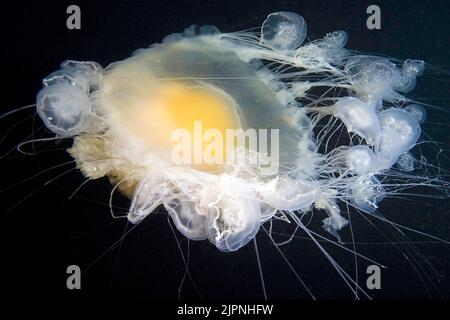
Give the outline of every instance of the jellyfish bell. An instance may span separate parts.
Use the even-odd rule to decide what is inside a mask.
[[[324,211],[323,228],[337,238],[349,221],[341,212],[341,206],[349,203],[363,212],[374,212],[387,193],[382,182],[395,163],[406,171],[408,167],[405,155],[416,145],[421,132],[417,109],[411,106],[400,109],[406,99],[404,95],[414,87],[416,78],[423,70],[423,64],[411,59],[400,66],[386,58],[364,55],[345,49],[348,33],[336,31],[319,40],[303,44],[306,36],[306,22],[296,13],[278,12],[268,16],[259,32],[221,33],[215,26],[191,27],[183,32],[167,36],[161,43],[137,51],[130,57],[103,68],[94,62],[67,61],[45,79],[37,98],[37,111],[46,126],[58,136],[73,137],[73,145],[68,151],[75,160],[78,168],[89,180],[107,176],[115,188],[131,199],[128,218],[132,223],[139,223],[161,205],[165,208],[178,230],[191,240],[208,240],[223,252],[238,250],[254,238],[262,224],[282,213],[285,221],[293,221],[302,228],[306,228],[299,217],[315,209]],[[352,134],[348,139],[333,146],[333,133],[345,131]]]
[[[407,112],[401,109],[391,108],[381,112],[379,115],[380,125],[381,126],[379,147],[377,151],[378,160],[381,165],[386,168],[392,167],[402,154],[412,149],[419,139],[421,132],[420,126],[417,120]]]
[[[60,64],[61,69],[57,70],[46,77],[42,80],[44,86],[47,87],[60,83],[61,84],[69,84],[80,88],[88,94],[91,90],[91,87],[95,87],[98,82],[100,77],[102,73],[102,67],[98,63],[91,61],[82,61],[66,60]]]
[[[345,125],[348,132],[355,132],[367,141],[368,144],[375,144],[377,141],[380,129],[378,118],[375,112],[375,105],[373,104],[366,103],[354,97],[343,97],[334,105],[334,112],[336,117],[340,118]]]
[[[59,84],[47,87],[41,90],[37,98],[37,112],[43,120],[48,129],[62,136],[72,136],[81,133],[86,130],[90,123],[92,111],[90,105],[89,97],[80,89],[74,86],[65,84]]]
[[[61,69],[52,73],[43,79],[43,87],[37,95],[37,112],[47,127],[53,132],[62,136],[72,136],[85,132],[91,123],[93,111],[91,102],[88,96],[91,90],[98,82],[102,71],[100,66],[94,62],[80,62],[68,60],[61,63]]]
[[[353,171],[359,173],[364,173],[369,171],[373,169],[374,161],[374,156],[373,152],[369,147],[361,145],[356,146],[352,147],[347,151],[345,155],[348,168]]]
[[[348,39],[348,35],[346,31],[342,30],[338,30],[333,32],[326,35],[323,39],[323,45],[324,45],[330,48],[344,48],[347,43]]]
[[[372,59],[365,57],[360,58],[356,57],[347,62],[347,67],[350,72],[348,73],[352,76],[351,80],[357,95],[362,99],[368,102],[373,102],[381,99],[388,100],[396,99],[398,96],[394,88],[398,81],[400,71],[395,64],[387,59]]]
[[[356,208],[371,213],[375,212],[378,207],[378,203],[383,199],[386,193],[380,181],[372,174],[366,174],[360,176],[350,184],[349,194],[349,198],[350,202],[354,204]]]
[[[415,167],[415,160],[413,156],[409,153],[405,153],[401,155],[396,163],[399,169],[406,172],[410,172],[414,171]]]
[[[412,77],[416,77],[420,75],[424,72],[425,67],[425,63],[421,60],[417,60],[407,59],[403,64],[402,68],[402,72],[407,75]]]
[[[221,251],[233,251],[237,250],[252,240],[258,231],[261,223],[261,212],[259,204],[249,184],[241,179],[224,174],[215,185],[210,187],[202,200],[205,209],[206,221],[206,228],[209,240]]]
[[[403,109],[409,113],[421,124],[425,123],[427,115],[427,113],[424,107],[418,104],[409,104]]]
[[[306,210],[320,197],[320,188],[312,183],[309,183],[305,181],[295,180],[288,177],[276,177],[276,178],[264,185],[262,190],[263,200],[273,207],[282,210]]]
[[[262,25],[261,32],[261,42],[264,43],[277,50],[281,50],[286,51],[296,49],[304,42],[307,32],[307,26],[303,17],[293,12],[277,12],[269,15]]]

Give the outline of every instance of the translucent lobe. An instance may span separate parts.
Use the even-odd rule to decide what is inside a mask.
[[[291,12],[277,12],[269,15],[262,25],[261,36],[261,41],[269,45],[276,50],[286,51],[295,49],[303,43],[306,37],[307,27],[305,20],[298,14]]]
[[[361,145],[357,145],[352,147],[346,151],[345,157],[348,168],[353,171],[357,173],[364,173],[369,171],[374,168],[374,156],[373,152],[369,147]]]
[[[209,240],[221,251],[235,251],[250,242],[259,230],[261,222],[261,211],[258,200],[254,196],[252,191],[247,184],[241,180],[225,174],[221,176],[220,180],[208,190],[208,194],[204,197],[202,206],[206,209],[206,228]]]
[[[409,104],[403,109],[412,115],[419,123],[419,124],[423,124],[426,120],[427,117],[427,113],[424,107],[420,105],[416,104]]]
[[[44,123],[50,130],[59,135],[68,136],[80,134],[88,128],[92,114],[92,107],[88,96],[92,89],[96,89],[102,73],[102,69],[99,64],[90,61],[82,62],[71,60],[67,60],[60,64],[62,68],[52,73],[43,79],[43,87],[37,95],[37,112],[42,119]]]
[[[379,144],[377,157],[379,162],[383,168],[390,168],[398,159],[400,155],[408,151],[416,144],[421,132],[420,126],[417,120],[407,112],[403,110],[394,108],[390,108],[381,112],[379,115],[380,127],[381,127]]]
[[[43,88],[37,95],[37,112],[43,121],[47,128],[57,134],[64,136],[76,135],[86,130],[89,125],[91,118],[91,106],[88,96],[78,87],[62,83]]]
[[[208,238],[206,227],[206,217],[205,213],[201,212],[196,203],[187,197],[181,197],[165,203],[164,205],[176,227],[183,235],[192,240],[204,240]]]
[[[283,210],[293,210],[308,209],[318,197],[320,193],[320,189],[312,183],[308,183],[300,180],[295,180],[288,177],[278,177],[267,183],[261,191],[263,196],[263,201],[273,207]]]
[[[345,125],[349,133],[350,132],[354,132],[366,140],[368,144],[375,144],[377,141],[380,129],[378,119],[375,113],[374,106],[364,102],[354,97],[343,97],[335,104],[334,109],[335,116],[339,118]]]
[[[323,44],[328,47],[331,48],[335,48],[337,49],[344,48],[348,40],[348,35],[346,31],[340,30],[338,30],[333,32],[326,35],[323,40]]]
[[[397,163],[398,168],[403,171],[408,172],[414,171],[415,165],[415,161],[414,157],[410,154],[409,153],[405,153],[401,155],[398,160]]]
[[[375,211],[378,207],[378,203],[383,199],[384,191],[379,180],[374,176],[370,174],[359,176],[349,187],[349,198],[353,205],[359,209],[367,212],[371,212]]]
[[[402,68],[403,73],[404,73],[409,76],[414,77],[420,76],[423,72],[425,68],[425,62],[421,60],[416,60],[408,59],[404,61]]]

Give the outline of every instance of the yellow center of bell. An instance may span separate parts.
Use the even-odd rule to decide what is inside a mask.
[[[226,143],[226,130],[242,128],[240,122],[234,101],[222,91],[209,86],[191,86],[168,81],[157,86],[153,86],[152,90],[135,92],[133,99],[127,99],[126,107],[120,108],[120,119],[121,125],[126,125],[128,131],[132,133],[149,152],[161,152],[165,157],[176,158],[175,164],[179,164],[180,159],[184,159],[182,164],[191,166],[203,171],[218,172],[227,158]],[[205,154],[212,156],[218,161],[214,164],[204,158]],[[223,140],[217,142],[218,137]]]

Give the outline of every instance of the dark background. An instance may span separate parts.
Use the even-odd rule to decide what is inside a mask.
[[[2,7],[1,30],[1,73],[3,80],[1,95],[1,113],[33,102],[43,77],[57,69],[60,62],[66,59],[97,61],[104,66],[127,57],[135,50],[159,41],[168,34],[181,31],[192,24],[213,24],[223,31],[234,31],[260,26],[269,13],[277,11],[292,11],[301,14],[308,24],[308,38],[317,39],[334,30],[343,29],[349,33],[348,48],[387,55],[402,59],[411,58],[423,59],[431,65],[450,71],[450,29],[449,25],[450,5],[449,1],[233,1],[98,1],[18,2]],[[165,214],[153,214],[134,229],[123,219],[111,219],[108,202],[111,187],[106,180],[88,182],[71,200],[67,199],[84,180],[81,174],[74,170],[48,184],[44,185],[74,165],[60,167],[12,188],[15,183],[51,167],[72,160],[62,149],[69,144],[59,143],[36,143],[34,150],[45,151],[31,157],[13,151],[1,160],[0,287],[12,299],[28,297],[49,299],[78,296],[89,297],[177,299],[185,268],[176,240]],[[450,245],[439,243],[414,244],[424,255],[422,260],[407,244],[389,242],[405,240],[375,219],[354,215],[352,219],[358,252],[388,267],[382,271],[382,290],[370,293],[374,299],[447,299],[450,287]],[[194,287],[193,282],[203,298],[222,299],[263,298],[254,246],[251,244],[234,253],[222,253],[206,241],[190,243],[190,272],[194,282],[186,278],[181,291],[181,298],[196,299],[200,297]],[[308,239],[298,238],[281,249],[317,299],[353,299],[354,295],[314,244]],[[384,201],[380,209],[388,219],[450,241],[450,216],[448,199],[440,200],[409,197]],[[311,299],[264,233],[260,232],[257,236],[269,299]],[[444,108],[448,107],[450,95],[448,72],[433,72],[423,77],[412,95]],[[41,126],[39,119],[30,119],[16,126],[0,144],[2,155]],[[425,125],[424,129],[435,139],[449,146],[448,114],[439,109],[430,112],[430,121],[442,125]],[[67,265],[78,264],[83,271],[81,291],[68,291],[65,286]],[[336,246],[323,245],[351,275],[355,274],[354,257]],[[382,15],[382,29],[373,31],[366,29],[366,7],[371,4],[380,5]],[[81,6],[81,30],[66,30],[66,9],[71,3]],[[0,129],[5,129],[31,115],[32,111],[25,111],[1,120]],[[359,282],[364,288],[368,263],[358,258]],[[324,217],[321,212],[313,216],[310,228],[322,234],[321,221]],[[118,195],[113,198],[119,214],[125,212],[128,201]],[[186,258],[188,242],[179,233],[175,233]],[[433,239],[404,232],[412,241],[421,242]],[[348,227],[343,233],[344,241],[352,241]],[[40,129],[34,137],[49,136]],[[283,232],[290,232],[289,227],[281,226]],[[33,146],[25,146],[24,150],[33,151]]]

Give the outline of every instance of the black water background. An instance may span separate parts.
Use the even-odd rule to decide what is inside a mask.
[[[2,45],[0,62],[3,79],[1,111],[33,103],[42,78],[57,67],[63,59],[94,60],[105,66],[111,62],[126,58],[133,51],[159,41],[167,34],[180,31],[192,24],[212,24],[224,31],[234,31],[259,26],[267,14],[276,11],[292,11],[300,13],[308,23],[308,37],[316,39],[333,30],[344,29],[349,33],[349,48],[401,58],[418,58],[450,71],[450,28],[448,24],[450,6],[447,1],[169,1],[138,1],[78,2],[82,11],[82,30],[70,31],[65,28],[66,8],[72,1],[33,3],[15,3],[3,8],[1,21]],[[79,172],[73,172],[44,188],[10,212],[2,213],[1,228],[1,270],[2,287],[10,296],[31,295],[39,297],[55,297],[73,295],[123,297],[143,297],[176,299],[185,268],[165,214],[151,216],[130,232],[119,248],[112,250],[86,270],[104,251],[120,238],[127,226],[125,220],[112,220],[107,207],[80,198],[66,199],[83,180]],[[253,245],[248,246],[235,253],[223,254],[204,241],[190,242],[191,256],[190,271],[197,287],[205,298],[262,298],[261,284]],[[383,274],[383,289],[370,294],[379,299],[415,299],[440,298],[434,289],[428,292],[410,264],[391,244],[361,245],[357,250],[389,267]],[[352,294],[314,244],[308,240],[297,239],[282,249],[317,298],[352,299]],[[419,199],[415,202],[408,200],[391,200],[383,203],[382,210],[389,219],[450,240],[449,200]],[[269,298],[292,299],[309,297],[262,231],[257,237]],[[71,160],[64,152],[54,152],[33,157],[21,156],[2,162],[2,188],[51,166]],[[448,107],[450,94],[447,76],[434,74],[424,77],[413,94],[443,107]],[[450,289],[450,247],[442,244],[418,245],[436,269],[443,288]],[[58,174],[49,173],[19,187],[0,194],[2,212]],[[357,241],[374,243],[387,241],[362,218],[355,217],[354,231]],[[75,263],[87,272],[83,276],[83,289],[77,293],[65,290],[65,267]],[[77,194],[107,204],[110,188],[107,181],[91,182]],[[367,30],[365,9],[370,4],[378,4],[382,11],[382,29],[377,31]],[[441,140],[449,146],[448,128],[430,125],[425,127],[435,140]],[[12,133],[1,150],[31,133],[31,122]],[[353,257],[332,246],[325,246],[350,271],[353,267]],[[197,298],[196,292],[188,278],[181,293],[182,298]],[[430,116],[432,122],[448,124],[449,117],[439,111]],[[321,232],[320,221],[323,217],[316,214],[310,226]],[[361,283],[364,284],[366,263],[359,260]],[[424,280],[428,287],[436,283],[436,277]],[[6,122],[10,124],[21,119],[19,115]],[[417,241],[430,240],[407,234]],[[178,235],[184,249],[188,242]],[[124,199],[117,198],[116,203],[126,205]],[[343,239],[350,241],[348,229]]]

